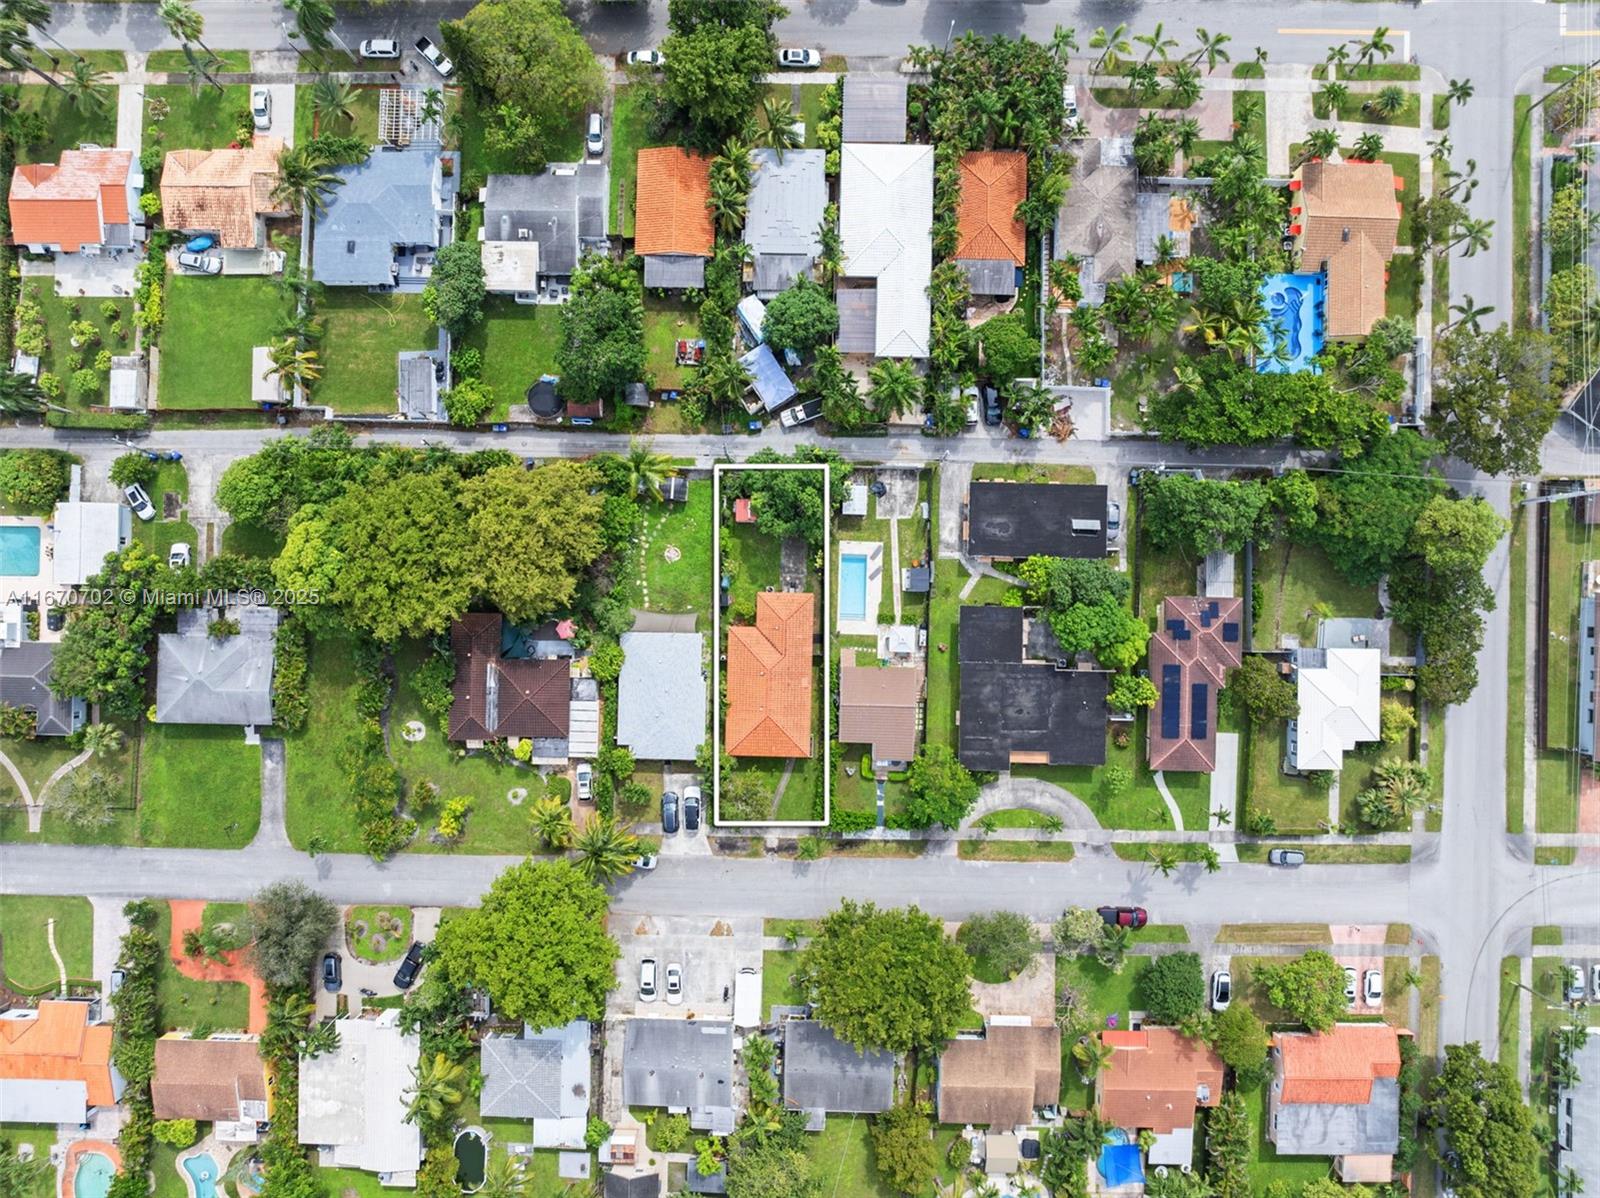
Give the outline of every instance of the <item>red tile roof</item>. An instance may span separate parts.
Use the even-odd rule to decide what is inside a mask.
[[[1191,1040],[1172,1028],[1152,1027],[1133,1033],[1102,1032],[1103,1041],[1117,1049],[1097,1083],[1100,1116],[1123,1128],[1146,1129],[1162,1134],[1193,1126],[1196,1106],[1214,1107],[1221,1098],[1225,1065],[1217,1054],[1199,1040]],[[1203,1086],[1205,1098],[1198,1097]]]
[[[1303,164],[1298,175],[1303,185],[1297,198],[1303,207],[1301,270],[1316,271],[1327,263],[1327,334],[1331,337],[1364,336],[1385,312],[1386,294],[1385,269],[1395,250],[1400,214],[1393,169],[1388,163],[1349,161],[1333,163],[1318,160]]]
[[[116,1101],[110,1066],[113,1031],[111,1024],[88,1024],[88,1003],[45,1000],[38,1005],[36,1018],[0,1019],[0,1079],[84,1082],[89,1106],[110,1106]]]
[[[1020,266],[1025,262],[1026,244],[1024,227],[1015,214],[1017,206],[1027,195],[1027,159],[1024,153],[1013,151],[975,151],[964,154],[960,160],[960,198],[958,208],[958,242],[953,258],[976,260],[1009,260]]]
[[[1159,624],[1149,643],[1149,673],[1158,690],[1158,700],[1147,724],[1147,754],[1151,770],[1199,771],[1210,772],[1215,769],[1215,750],[1217,693],[1223,686],[1227,672],[1242,662],[1242,599],[1169,596],[1163,602]],[[1177,666],[1179,683],[1176,691],[1177,736],[1162,736],[1167,698],[1162,689],[1163,667]],[[1202,711],[1195,713],[1196,686],[1205,686]],[[1231,625],[1234,639],[1228,640],[1224,631]],[[1196,727],[1203,728],[1203,735],[1195,736]]]
[[[815,597],[809,593],[764,592],[757,595],[755,625],[730,627],[728,634],[726,752],[741,757],[808,757],[811,752],[811,724],[813,687],[812,654]]]
[[[715,234],[709,206],[709,159],[674,146],[642,149],[638,152],[635,211],[635,252],[641,255],[676,254],[711,256]]]
[[[1339,1024],[1327,1033],[1279,1033],[1272,1038],[1282,1082],[1280,1102],[1291,1104],[1366,1104],[1370,1099],[1374,1078],[1397,1078],[1401,1066],[1397,1029],[1385,1024]]]
[[[105,238],[105,226],[130,223],[126,189],[133,156],[127,149],[63,150],[58,164],[28,164],[15,167],[9,200],[13,244],[60,245],[65,252],[75,252],[86,244],[100,244]]]
[[[499,613],[468,613],[452,627],[451,640],[456,666],[449,738],[453,740],[480,741],[501,737],[566,739],[569,732],[571,693],[570,668],[566,659],[506,659],[500,653],[502,617]]]

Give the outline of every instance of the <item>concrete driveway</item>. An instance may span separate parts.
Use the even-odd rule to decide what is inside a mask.
[[[402,993],[394,984],[394,976],[405,953],[387,962],[376,964],[360,961],[349,950],[345,935],[343,911],[339,926],[324,950],[338,952],[341,958],[342,979],[341,992],[350,996],[348,1004],[352,1011],[359,1011],[363,989],[370,989],[380,998]],[[439,907],[419,907],[412,910],[412,939],[426,944],[431,942],[437,933],[441,911]],[[337,995],[328,992],[321,986],[319,973],[314,1002],[316,1017],[333,1019],[337,1014]]]
[[[672,1018],[731,1018],[733,1009],[732,990],[735,976],[742,966],[761,970],[763,921],[753,917],[733,919],[612,915],[608,927],[622,949],[618,967],[619,984],[607,1000],[609,1018],[636,1016]],[[653,1001],[642,1001],[639,996],[640,962],[648,957],[657,963],[658,997]],[[666,1002],[664,973],[669,962],[683,966],[683,1003],[676,1005]],[[729,998],[722,999],[725,987]]]
[[[293,146],[294,140],[295,96],[295,86],[291,84],[271,84],[266,86],[270,96],[270,125],[265,134],[283,139],[285,145]]]

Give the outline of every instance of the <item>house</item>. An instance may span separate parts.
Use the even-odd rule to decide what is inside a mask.
[[[1057,1026],[989,1025],[981,1038],[960,1038],[949,1042],[940,1058],[937,1090],[938,1122],[944,1124],[988,1126],[1006,1130],[1032,1121],[1036,1109],[1057,1104],[1061,1082],[1061,1032]]]
[[[870,746],[875,767],[897,768],[916,757],[920,706],[923,688],[923,670],[919,667],[905,666],[878,668],[842,665],[839,672],[839,722],[837,738],[841,744]]]
[[[1589,1190],[1600,1183],[1600,1036],[1591,1033],[1574,1056],[1576,1079],[1572,1085],[1558,1088],[1556,1102],[1556,1140],[1559,1171],[1573,1170]]]
[[[699,633],[630,631],[622,634],[623,664],[619,680],[616,738],[618,745],[629,749],[639,761],[694,761],[706,738],[707,708],[704,635]]]
[[[760,344],[739,357],[739,362],[749,377],[749,388],[754,396],[754,403],[747,405],[750,411],[764,410],[769,413],[777,411],[795,397],[797,389],[766,344]]]
[[[1344,754],[1360,743],[1380,740],[1381,655],[1378,649],[1322,649],[1300,648],[1293,655],[1299,714],[1288,722],[1287,768],[1295,772],[1339,771]]]
[[[1015,764],[1101,765],[1105,756],[1107,676],[1105,672],[1059,668],[1062,653],[1045,621],[1027,618],[1020,607],[961,607],[958,641],[959,661],[958,757],[970,769],[1005,771]]]
[[[889,1109],[895,1103],[895,1055],[881,1051],[862,1053],[836,1037],[824,1024],[812,1019],[788,1019],[783,1026],[783,1096],[785,1108],[813,1113],[816,1122],[829,1113],[875,1114]]]
[[[412,1187],[423,1150],[418,1127],[406,1121],[407,1095],[413,1084],[412,1074],[420,1059],[420,1038],[400,1031],[398,1010],[389,1009],[375,1018],[339,1019],[340,1044],[337,1050],[302,1059],[299,1068],[298,1142],[319,1148],[319,1163],[326,1167],[349,1168],[377,1174],[381,1184]]]
[[[113,1030],[111,1023],[90,1022],[91,1004],[83,1001],[42,1000],[34,1009],[17,1007],[0,1014],[0,1108],[7,1123],[84,1124],[91,1109],[112,1107],[119,1101],[123,1084],[111,1065]]]
[[[1157,188],[1153,190],[1140,190],[1136,198],[1134,251],[1136,260],[1141,265],[1186,258],[1190,254],[1193,230],[1197,222],[1197,205],[1193,199],[1170,188]],[[1163,246],[1163,237],[1168,243]]]
[[[1067,558],[1103,558],[1108,550],[1106,532],[1107,492],[1104,486],[1043,483],[975,482],[970,485],[963,536],[968,554],[983,561],[1022,560],[1034,554]]]
[[[137,200],[143,182],[136,155],[131,150],[88,147],[61,151],[59,162],[24,164],[14,167],[9,196],[12,243],[36,254],[83,254],[92,256],[132,249],[145,238]]]
[[[212,149],[180,149],[166,153],[160,184],[163,224],[188,234],[211,234],[222,249],[245,250],[267,247],[266,219],[296,216],[294,210],[275,201],[272,194],[281,177],[278,159],[285,146],[281,138],[258,134],[248,146]]]
[[[490,1035],[481,1040],[482,1091],[479,1106],[484,1117],[532,1120],[532,1141],[535,1148],[577,1149],[583,1147],[589,1111],[591,1028],[587,1021],[575,1020],[562,1027],[537,1032],[525,1026],[520,1036]]]
[[[73,467],[75,482],[67,500],[57,504],[51,520],[54,579],[61,586],[82,586],[93,576],[99,573],[106,557],[126,547],[132,539],[132,510],[122,503],[82,501],[76,483],[80,467]]]
[[[276,608],[245,603],[221,609],[197,608],[180,609],[177,615],[177,632],[159,636],[155,722],[174,724],[239,725],[249,728],[271,725],[273,717],[272,681],[279,614]],[[237,623],[239,632],[226,636],[213,636],[209,626],[225,612],[226,618]]]
[[[660,1173],[656,1171],[626,1174],[610,1171],[604,1174],[603,1190],[604,1198],[660,1198],[662,1191],[662,1181]]]
[[[1016,213],[1027,192],[1027,155],[1016,151],[971,151],[960,158],[960,197],[957,214],[957,244],[953,257],[967,275],[973,295],[1006,298],[1016,295],[1018,273],[1026,258],[1026,233]]]
[[[442,420],[445,415],[441,398],[441,381],[446,372],[446,361],[433,351],[397,351],[397,399],[399,415],[408,420]]]
[[[1075,258],[1079,263],[1079,279],[1084,303],[1094,305],[1103,302],[1106,284],[1133,273],[1136,266],[1134,252],[1137,184],[1137,171],[1132,158],[1132,138],[1100,138],[1080,143],[1078,159],[1072,171],[1071,184],[1057,214],[1052,241],[1054,259]]]
[[[729,627],[727,649],[727,712],[723,750],[737,757],[808,757],[812,750],[811,726],[813,681],[812,658],[815,598],[811,593],[760,592],[756,598],[755,624]]]
[[[709,180],[710,158],[675,147],[641,148],[637,160],[634,249],[644,260],[644,286],[662,288],[697,288],[703,286],[705,261],[712,255],[714,236]]]
[[[1102,1031],[1102,1042],[1116,1050],[1095,1084],[1100,1118],[1125,1129],[1152,1132],[1156,1138],[1147,1155],[1150,1166],[1167,1165],[1187,1171],[1193,1165],[1195,1112],[1198,1107],[1215,1107],[1223,1092],[1224,1063],[1204,1041],[1189,1039],[1173,1028],[1149,1027],[1135,1031]]]
[[[1168,596],[1163,603],[1160,621],[1149,643],[1149,673],[1158,690],[1157,704],[1148,721],[1147,752],[1150,770],[1211,772],[1215,769],[1217,698],[1229,671],[1241,665],[1243,599],[1184,596]]]
[[[20,634],[14,641],[9,637],[0,642],[0,705],[32,712],[35,717],[35,737],[60,737],[72,734],[87,722],[88,704],[81,698],[59,699],[50,688],[56,644],[22,639]],[[24,618],[19,604],[6,609],[5,627],[21,630]]]
[[[743,238],[754,254],[752,288],[757,297],[769,298],[786,289],[797,277],[808,276],[821,249],[819,233],[828,199],[824,150],[791,149],[782,152],[762,147],[751,152],[752,173]]]
[[[693,1128],[724,1135],[732,1131],[734,1124],[733,1028],[727,1021],[658,1019],[631,1019],[624,1026],[622,1100],[627,1107],[661,1107],[687,1110]]]
[[[1596,757],[1596,724],[1597,708],[1600,704],[1600,663],[1597,659],[1597,600],[1594,594],[1586,594],[1581,598],[1579,615],[1578,748],[1581,754],[1592,759]]]
[[[1366,337],[1376,320],[1385,315],[1387,266],[1394,253],[1402,207],[1396,195],[1403,183],[1388,163],[1347,161],[1335,163],[1313,158],[1297,169],[1291,181],[1290,232],[1301,270],[1323,274],[1326,287],[1326,336],[1331,339]]]
[[[569,758],[573,700],[585,694],[577,683],[593,684],[593,679],[573,679],[568,655],[505,656],[503,645],[504,620],[500,613],[467,613],[451,627],[451,643],[456,665],[448,737],[475,749],[496,738],[532,739],[534,761],[563,763]],[[527,646],[518,652],[538,651],[536,646]]]
[[[457,178],[456,156],[432,148],[380,149],[360,163],[329,168],[344,183],[328,191],[325,210],[316,217],[311,269],[316,280],[327,285],[421,291],[431,275],[434,251],[450,240]]]
[[[852,72],[844,77],[841,117],[841,140],[846,143],[902,144],[906,139],[908,82],[898,77],[873,77]]]
[[[156,1041],[154,1073],[150,1087],[156,1120],[187,1119],[216,1124],[217,1138],[232,1142],[256,1142],[258,1124],[266,1122],[269,1116],[267,1079],[257,1038],[232,1036],[192,1039],[179,1034],[169,1034]]]
[[[606,249],[609,174],[603,162],[553,163],[537,175],[490,174],[480,194],[485,218],[478,232],[488,292],[513,295],[519,303],[537,303],[542,288],[546,300],[564,295],[557,289],[569,282],[575,268],[585,254]]]
[[[838,345],[841,352],[920,359],[928,356],[931,312],[928,290],[932,267],[933,147],[846,143],[841,151],[840,230],[843,261],[839,292],[871,292],[870,301],[859,296],[842,302]],[[873,316],[869,323],[862,318],[869,307]]]
[[[1326,1033],[1278,1033],[1273,1036],[1271,1054],[1273,1077],[1268,1095],[1267,1134],[1280,1156],[1333,1156],[1335,1173],[1346,1182],[1386,1183],[1392,1179],[1392,1158],[1399,1145],[1400,1064],[1399,1032],[1385,1023],[1339,1024]]]

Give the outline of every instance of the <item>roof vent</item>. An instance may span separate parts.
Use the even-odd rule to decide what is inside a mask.
[[[1344,242],[1350,242],[1351,232],[1349,227],[1343,227],[1341,239]]]

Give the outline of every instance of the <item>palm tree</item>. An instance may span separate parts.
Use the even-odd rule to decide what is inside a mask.
[[[1474,333],[1479,332],[1479,319],[1483,316],[1490,314],[1495,310],[1493,306],[1487,305],[1481,307],[1475,306],[1474,299],[1470,294],[1465,294],[1461,303],[1450,306],[1450,311],[1458,317],[1447,326],[1447,330],[1458,325],[1464,326]]]
[[[1203,27],[1198,27],[1195,32],[1200,45],[1190,60],[1196,63],[1202,58],[1206,60],[1208,73],[1213,72],[1219,59],[1224,62],[1231,61],[1229,53],[1222,47],[1231,40],[1231,36],[1223,33],[1211,34]]]
[[[123,732],[113,725],[102,723],[94,723],[84,726],[80,733],[80,744],[83,751],[88,752],[93,758],[103,758],[120,750],[124,742]]]
[[[1574,1168],[1569,1166],[1562,1169],[1556,1180],[1557,1192],[1564,1198],[1575,1198],[1584,1192],[1584,1177]]]
[[[1351,158],[1356,161],[1375,162],[1383,149],[1383,139],[1375,133],[1366,133],[1357,138],[1351,153]]]
[[[1326,56],[1325,61],[1329,68],[1328,74],[1329,78],[1335,78],[1337,70],[1349,60],[1350,52],[1348,44],[1341,43],[1330,47]]]
[[[534,835],[547,850],[560,851],[571,846],[573,835],[573,827],[571,813],[567,805],[554,796],[547,796],[536,801],[530,812],[530,822]]]
[[[222,64],[219,60],[213,57],[208,63],[202,63],[191,46],[185,43],[182,48],[185,59],[186,80],[192,96],[198,98],[205,85],[209,83],[220,92],[224,89],[210,72]]]
[[[1393,45],[1386,39],[1390,29],[1385,26],[1377,26],[1372,32],[1369,38],[1358,45],[1357,58],[1358,65],[1365,65],[1380,57],[1387,59],[1393,52]]]
[[[478,1198],[523,1198],[530,1193],[529,1178],[524,1172],[517,1157],[507,1154],[503,1155],[493,1155],[485,1171],[483,1182],[477,1191]]]
[[[316,79],[311,92],[313,113],[321,124],[320,131],[326,132],[325,126],[337,119],[348,122],[352,120],[356,96],[354,89],[350,84],[329,74],[322,74]]]
[[[313,213],[323,213],[326,208],[326,197],[333,188],[344,184],[344,178],[326,169],[328,164],[324,156],[307,145],[299,145],[281,150],[278,158],[279,178],[271,193],[272,201],[281,207],[297,211],[303,207],[309,207]]]
[[[262,1046],[266,1053],[275,1053],[292,1049],[299,1044],[312,1013],[312,1005],[308,997],[300,991],[288,991],[277,998],[269,1001],[267,1025],[261,1037]]]
[[[0,16],[0,64],[15,70],[30,71],[39,76],[44,82],[60,91],[65,90],[52,74],[41,69],[33,60],[31,53],[35,48],[29,32],[29,26],[19,19],[8,16]]]
[[[431,1057],[424,1057],[411,1071],[413,1080],[404,1121],[427,1128],[439,1125],[450,1111],[465,1098],[467,1070],[464,1065],[453,1061],[443,1052],[437,1052]]]
[[[335,1020],[323,1020],[308,1029],[301,1041],[300,1055],[310,1058],[315,1058],[329,1052],[336,1052],[342,1042]]]
[[[631,872],[639,850],[637,839],[626,826],[619,826],[612,817],[593,820],[576,838],[574,844],[579,854],[578,867],[591,880],[607,882]]]
[[[317,349],[302,348],[294,338],[286,338],[273,344],[270,349],[271,367],[262,377],[275,377],[283,387],[292,388],[313,383],[321,377],[322,370]]]
[[[1364,107],[1384,118],[1393,117],[1405,107],[1406,97],[1405,91],[1397,85],[1391,84],[1384,87],[1365,103]]]
[[[762,123],[758,133],[758,143],[774,150],[781,165],[786,150],[799,148],[803,142],[789,104],[775,96],[766,96],[762,102]]]
[[[108,110],[111,100],[111,91],[106,73],[96,70],[87,59],[79,58],[73,62],[64,84],[66,95],[73,108],[81,114],[91,116],[102,114]]]
[[[285,8],[295,17],[296,25],[295,33],[308,43],[313,51],[325,51],[330,44],[330,35],[335,19],[334,11],[329,0],[284,0]]]
[[[1411,816],[1427,807],[1430,783],[1426,769],[1411,761],[1385,761],[1373,770],[1371,789],[1385,793],[1396,808]]]
[[[54,7],[46,0],[5,0],[0,6],[0,18],[21,23],[24,27],[44,36],[49,42],[64,53],[73,53],[47,31],[54,14]],[[51,62],[56,65],[60,61],[55,54],[50,54]]]
[[[1099,73],[1103,70],[1114,71],[1120,64],[1121,57],[1131,52],[1131,45],[1127,38],[1127,23],[1119,23],[1114,29],[1108,32],[1103,26],[1096,28],[1088,43],[1088,48],[1102,50],[1100,56],[1090,68],[1090,75]]]
[[[1207,873],[1215,873],[1220,871],[1222,864],[1220,856],[1216,849],[1211,844],[1201,844],[1199,848],[1198,856]]]
[[[1318,97],[1326,104],[1328,117],[1338,118],[1340,109],[1349,97],[1349,89],[1347,85],[1336,81],[1328,82],[1318,93]]]
[[[1177,39],[1164,37],[1164,23],[1158,21],[1153,31],[1145,35],[1136,35],[1133,40],[1147,47],[1143,61],[1148,62],[1152,56],[1159,54],[1162,63],[1168,62],[1169,51],[1179,45]]]
[[[871,388],[867,398],[874,415],[879,422],[886,422],[913,407],[919,391],[919,381],[915,371],[909,362],[902,359],[882,359],[869,370]]]
[[[1169,84],[1175,107],[1188,107],[1198,100],[1203,90],[1201,77],[1196,67],[1189,63],[1183,62],[1174,67],[1169,76]]]
[[[1264,69],[1269,57],[1268,52],[1265,48],[1257,46],[1254,52],[1254,61],[1256,66]]]
[[[1446,94],[1448,100],[1459,106],[1463,105],[1471,99],[1474,93],[1474,86],[1470,79],[1457,80],[1452,78],[1449,82]]]
[[[1150,101],[1161,89],[1161,77],[1156,65],[1145,62],[1134,64],[1127,70],[1127,77],[1132,90],[1141,102]]]
[[[419,123],[430,124],[437,121],[444,115],[444,98],[441,89],[435,87],[431,87],[425,90],[418,116]]]
[[[158,20],[179,43],[184,52],[189,68],[191,87],[198,95],[198,86],[194,79],[197,74],[202,76],[221,92],[222,86],[200,65],[188,43],[193,42],[201,47],[213,64],[219,61],[217,57],[203,41],[204,18],[192,5],[182,0],[159,0],[157,11]]]
[[[1429,143],[1431,155],[1434,159],[1448,160],[1453,148],[1453,144],[1447,134],[1443,134],[1436,140]]]
[[[1303,152],[1303,159],[1311,158],[1330,159],[1338,149],[1338,131],[1330,126],[1310,131]]]
[[[662,498],[662,481],[677,474],[677,470],[669,456],[656,452],[649,443],[632,442],[625,460],[634,496],[641,496],[647,493],[658,501]]]
[[[1054,27],[1048,46],[1051,55],[1057,63],[1064,64],[1068,61],[1070,54],[1078,50],[1078,46],[1075,34],[1075,29],[1058,25]]]
[[[29,375],[8,371],[0,372],[0,416],[17,416],[37,414],[50,406],[47,396],[39,386],[37,379]]]
[[[1148,854],[1154,869],[1164,877],[1169,876],[1179,863],[1179,857],[1176,849],[1171,846],[1163,845],[1148,850]]]
[[[1450,248],[1463,242],[1467,243],[1467,248],[1464,252],[1463,257],[1473,257],[1479,252],[1488,250],[1490,237],[1495,221],[1487,219],[1467,219],[1457,229],[1457,235],[1446,248]]]
[[[711,211],[719,232],[726,236],[733,236],[742,225],[746,215],[748,195],[726,172],[712,171],[707,205]]]
[[[1073,1059],[1079,1065],[1080,1075],[1085,1082],[1091,1083],[1110,1065],[1115,1049],[1109,1045],[1098,1035],[1085,1035],[1073,1044],[1071,1051]]]
[[[1126,927],[1118,925],[1104,927],[1099,943],[1096,947],[1096,957],[1100,964],[1114,973],[1120,973],[1125,963],[1125,958],[1131,946],[1131,931]]]

